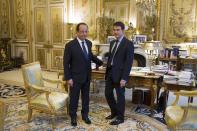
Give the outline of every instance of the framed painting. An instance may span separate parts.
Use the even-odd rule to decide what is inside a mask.
[[[145,35],[134,35],[134,42],[139,43],[141,43],[147,41],[147,36]]]

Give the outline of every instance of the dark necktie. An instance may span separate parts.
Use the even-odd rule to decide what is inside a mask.
[[[117,41],[113,44],[115,44],[112,51],[111,56],[111,62],[110,60],[112,66],[113,64],[113,60],[117,49],[118,43],[120,41],[116,40]]]
[[[83,52],[86,59],[88,60],[88,54],[84,44],[86,43],[82,42],[81,41],[82,44]]]

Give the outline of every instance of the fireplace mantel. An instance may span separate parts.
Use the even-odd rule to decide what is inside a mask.
[[[139,66],[139,60],[140,62],[141,63],[145,63],[145,65],[143,64],[144,66],[148,66],[149,65],[148,58],[145,52],[140,46],[141,45],[138,45],[134,44],[135,49],[134,50],[134,54],[135,52],[134,57],[136,58],[134,58],[138,64]],[[111,44],[94,44],[95,48],[95,52],[97,53],[94,53],[98,56],[104,56],[109,50],[109,45]],[[144,59],[138,60],[139,57],[139,59],[142,58]]]

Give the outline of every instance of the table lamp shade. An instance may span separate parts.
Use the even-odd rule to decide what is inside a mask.
[[[163,48],[163,47],[160,41],[146,41],[148,42],[144,42],[143,47],[145,50],[162,50]]]

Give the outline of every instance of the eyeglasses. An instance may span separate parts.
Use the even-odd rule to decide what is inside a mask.
[[[88,31],[77,31],[80,33],[88,33]]]

